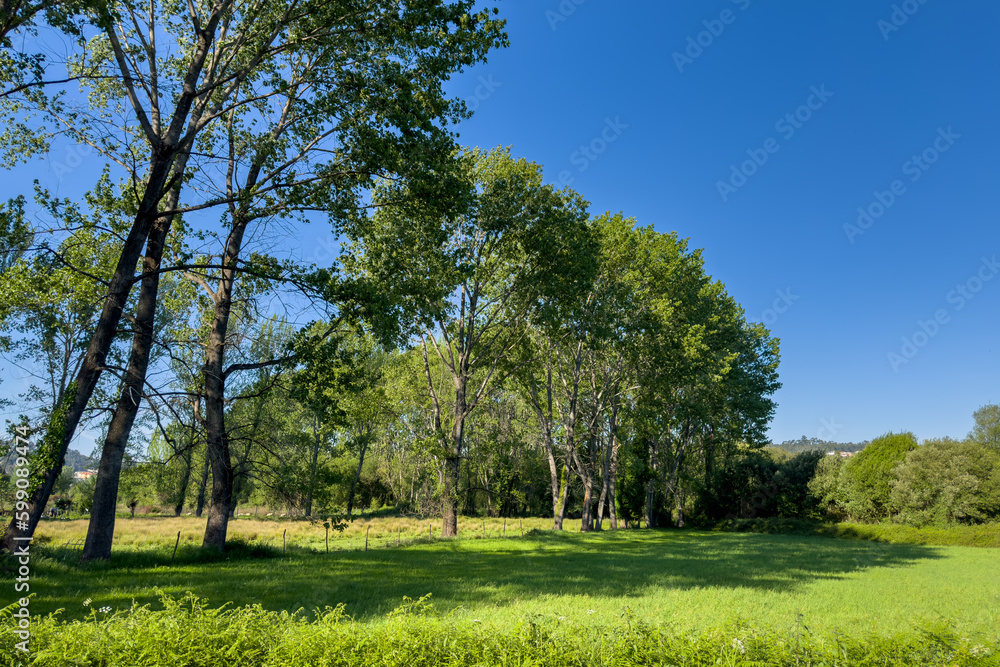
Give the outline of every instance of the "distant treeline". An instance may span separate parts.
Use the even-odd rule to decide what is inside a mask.
[[[799,440],[788,440],[774,446],[793,454],[809,451],[820,450],[827,452],[831,451],[844,452],[857,452],[862,450],[868,445],[870,441],[840,443],[831,441],[823,440],[815,437],[809,438],[803,435]]]

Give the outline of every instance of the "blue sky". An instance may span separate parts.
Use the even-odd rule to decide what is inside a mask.
[[[453,89],[477,111],[460,129],[464,145],[512,145],[516,153],[544,165],[549,182],[567,182],[592,203],[592,212],[621,211],[662,232],[674,230],[704,251],[707,267],[744,306],[750,319],[765,321],[782,342],[781,389],[770,437],[777,441],[808,435],[843,441],[870,439],[888,430],[909,429],[920,437],[963,436],[972,426],[971,412],[982,404],[1000,401],[1000,279],[993,279],[992,257],[1000,257],[997,193],[1000,149],[1000,40],[995,39],[1000,4],[984,1],[832,1],[807,3],[719,0],[695,2],[530,1],[502,3],[512,46],[453,82]],[[752,175],[733,177],[732,165]],[[859,207],[869,212],[858,225]]]
[[[462,144],[484,147],[511,145],[515,153],[543,165],[549,182],[568,184],[592,203],[592,212],[621,211],[662,232],[675,231],[703,250],[707,268],[745,308],[749,319],[765,322],[782,342],[781,389],[770,435],[776,442],[805,435],[844,442],[869,439],[889,430],[909,429],[922,438],[968,433],[976,407],[999,400],[1000,279],[992,258],[1000,258],[997,197],[1000,148],[1000,40],[995,39],[1000,4],[983,0],[768,2],[760,0],[613,3],[596,0],[510,0],[501,3],[512,46],[450,82],[452,94],[466,99],[476,116],[459,126]],[[34,178],[66,197],[92,185],[97,157],[58,143],[47,159],[7,174],[9,191],[29,192]],[[288,251],[322,263],[335,254],[336,241],[315,224]],[[75,446],[85,452],[93,447],[89,432]],[[5,393],[21,388],[14,381],[3,384]]]

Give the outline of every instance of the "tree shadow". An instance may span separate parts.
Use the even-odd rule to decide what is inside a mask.
[[[201,563],[142,558],[140,562],[83,566],[66,564],[38,582],[38,612],[64,608],[67,619],[86,615],[79,600],[86,596],[118,608],[128,607],[132,601],[157,604],[155,587],[174,596],[189,590],[218,606],[228,601],[236,605],[257,604],[271,610],[312,610],[344,603],[348,613],[361,621],[380,616],[397,607],[405,596],[415,598],[431,593],[439,611],[458,607],[505,606],[546,595],[640,597],[654,588],[743,588],[764,591],[792,591],[813,581],[845,578],[859,571],[877,567],[904,567],[923,560],[943,557],[935,547],[791,535],[645,530],[586,534],[537,531],[517,539],[471,540],[443,540],[396,549],[295,555],[264,559],[240,558]]]

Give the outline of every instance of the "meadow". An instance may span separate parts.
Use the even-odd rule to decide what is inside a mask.
[[[884,640],[902,661],[848,661],[813,664],[992,664],[1000,637],[1000,551],[995,549],[834,538],[812,535],[686,530],[625,530],[583,534],[547,530],[549,519],[507,520],[505,536],[503,520],[464,519],[459,539],[440,539],[436,523],[388,517],[354,521],[343,533],[331,532],[329,554],[321,522],[240,519],[233,524],[234,547],[227,556],[208,558],[194,545],[202,520],[165,518],[118,519],[120,553],[109,563],[80,564],[74,542],[85,535],[85,521],[46,521],[39,530],[40,544],[32,563],[33,614],[55,614],[40,628],[42,643],[63,647],[100,637],[105,646],[118,634],[127,645],[133,623],[178,625],[154,614],[177,614],[203,628],[219,624],[223,635],[258,624],[285,629],[267,651],[312,627],[316,637],[370,637],[381,648],[424,637],[452,636],[452,649],[484,646],[483,632],[502,644],[537,630],[553,638],[537,644],[538,650],[564,643],[563,658],[587,646],[601,646],[600,653],[562,663],[526,655],[524,664],[620,664],[624,630],[651,633],[645,640],[666,650],[670,642],[714,642],[715,649],[729,651],[733,660],[750,659],[744,641],[767,649],[813,646],[821,653],[855,641],[866,650]],[[78,664],[128,664],[138,658],[130,654],[117,663],[104,658]],[[918,652],[940,642],[941,661]],[[277,661],[226,663],[230,664],[315,664]],[[504,657],[525,646],[497,648]],[[479,657],[469,664],[506,664]],[[178,529],[182,538],[176,556],[172,555]],[[329,636],[316,628],[336,627]]]

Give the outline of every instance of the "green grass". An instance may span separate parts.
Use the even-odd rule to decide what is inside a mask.
[[[605,622],[618,621],[626,608],[647,622],[667,625],[679,631],[696,631],[742,620],[758,628],[791,629],[801,625],[820,632],[903,633],[946,620],[958,633],[995,641],[1000,621],[1000,550],[883,543],[798,535],[646,530],[580,534],[536,531],[522,538],[437,540],[391,549],[321,553],[293,550],[284,556],[250,559],[238,552],[226,560],[200,563],[192,550],[181,554],[175,563],[164,553],[133,554],[109,564],[80,565],[65,549],[50,548],[48,557],[36,556],[32,572],[33,612],[49,613],[61,608],[63,619],[84,618],[92,608],[107,606],[118,609],[157,601],[160,592],[178,596],[190,591],[214,604],[259,605],[273,611],[313,610],[345,603],[346,613],[362,622],[378,622],[407,596],[414,599],[431,593],[437,611],[453,618],[502,624],[519,622],[531,616]]]
[[[933,526],[920,528],[892,523],[869,524],[853,523],[830,524],[794,519],[769,519],[740,519],[721,522],[713,529],[729,532],[751,532],[771,534],[789,534],[812,535],[893,543],[950,546],[966,546],[992,548],[1000,548],[1000,524]]]

